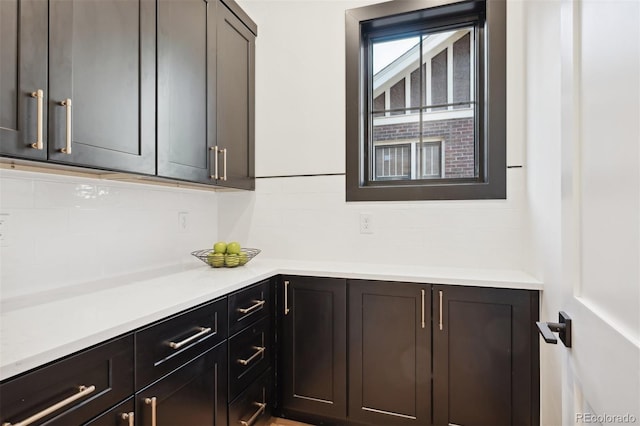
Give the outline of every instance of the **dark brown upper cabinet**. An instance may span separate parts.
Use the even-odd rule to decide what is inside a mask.
[[[158,176],[204,183],[215,183],[212,177],[212,164],[216,135],[216,3],[203,0],[159,0],[158,5],[158,79],[157,83],[158,95],[157,105],[158,123]]]
[[[10,156],[42,160],[47,158],[46,122],[47,114],[47,106],[46,97],[48,93],[47,78],[47,29],[48,7],[47,2],[40,0],[1,0],[0,5],[0,77],[0,154]]]
[[[48,153],[50,161],[95,168],[145,174],[155,174],[155,94],[156,0],[105,0],[101,1],[51,0],[49,4],[49,76],[48,111]]]
[[[0,56],[0,155],[103,170],[159,176],[165,178],[243,189],[254,189],[254,141],[255,41],[257,26],[233,0],[112,0],[92,1],[70,0],[3,0],[0,4],[1,37]]]
[[[235,188],[253,190],[255,186],[254,159],[255,141],[254,118],[255,76],[255,39],[257,31],[254,23],[233,3],[229,3],[229,7],[218,0],[217,51],[217,81],[216,85],[217,117],[217,140],[214,152],[217,161],[214,165],[214,173],[217,185]]]

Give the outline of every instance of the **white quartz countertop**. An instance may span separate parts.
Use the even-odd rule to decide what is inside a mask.
[[[213,269],[195,260],[193,265],[173,266],[76,286],[50,292],[1,301],[0,321],[0,380],[6,379],[82,349],[136,329],[199,304],[220,297],[267,278],[280,274],[412,282],[537,290],[542,290],[542,283],[524,272],[509,270],[468,269],[419,266],[369,264],[341,262],[299,261],[258,257],[242,267]]]

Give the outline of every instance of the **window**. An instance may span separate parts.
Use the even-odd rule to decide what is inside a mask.
[[[346,14],[347,152],[347,201],[506,198],[506,176],[505,1],[486,1],[423,0],[425,8],[414,10],[416,2],[394,1],[348,10]]]

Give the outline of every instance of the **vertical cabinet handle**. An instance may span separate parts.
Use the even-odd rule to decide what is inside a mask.
[[[227,148],[223,148],[225,149],[222,149],[223,155],[223,174],[222,179],[223,181],[227,181]]]
[[[289,281],[284,281],[285,288],[284,291],[284,315],[286,315],[289,313],[288,300],[288,291]]]
[[[421,327],[424,329],[426,325],[425,322],[425,290],[423,289],[421,289]]]
[[[146,398],[144,401],[146,405],[150,405],[151,407],[151,426],[157,426],[157,400],[156,396],[151,398]]]
[[[72,130],[71,125],[72,125],[71,121],[72,109],[72,103],[71,99],[67,98],[66,100],[61,102],[60,105],[64,106],[66,110],[66,141],[65,148],[61,148],[61,152],[65,154],[71,154],[72,152],[71,148]]]
[[[40,150],[44,149],[43,148],[43,99],[44,97],[43,90],[39,89],[35,92],[31,92],[31,96],[37,99],[37,123],[36,142],[31,144],[32,148]]]
[[[443,291],[439,291],[439,330],[443,330]]]
[[[214,166],[214,174],[210,176],[210,178],[216,180],[219,178],[218,169],[218,155],[219,149],[218,151],[218,146],[214,146],[209,148],[210,150],[214,151],[214,162],[213,160]]]
[[[121,415],[121,419],[126,420],[128,420],[127,424],[129,425],[127,426],[134,426],[134,412],[130,412],[128,413],[122,413]]]

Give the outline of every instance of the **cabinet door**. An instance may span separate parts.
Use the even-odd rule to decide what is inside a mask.
[[[346,280],[338,279],[303,277],[285,277],[283,283],[284,290],[283,317],[282,361],[280,377],[283,395],[282,407],[285,414],[289,410],[337,418],[345,418],[346,411]]]
[[[397,425],[409,424],[424,425],[431,423],[431,406],[430,305],[431,294],[430,286],[410,283],[359,281],[349,281],[349,418],[366,424]]]
[[[218,1],[217,54],[217,144],[220,150],[219,185],[242,189],[255,189],[254,156],[254,133],[255,36],[224,4]]]
[[[72,0],[50,0],[49,43],[49,159],[55,162],[147,174],[155,174],[155,28],[156,0],[108,0],[94,1]]]
[[[48,6],[46,0],[0,0],[0,154],[26,158],[45,160],[47,156],[46,146],[47,88],[47,20]],[[39,90],[43,91],[41,100],[31,95]],[[41,146],[37,145],[39,126],[41,130]],[[39,101],[41,106],[40,115],[38,111]]]
[[[224,343],[186,364],[163,378],[136,396],[137,401],[136,424],[140,426],[191,426],[214,425],[218,426],[227,424],[227,366],[226,362],[227,350],[227,345]]]
[[[216,4],[205,0],[159,0],[158,5],[158,98],[157,102],[158,126],[158,175],[173,178],[206,183],[213,183],[210,171],[210,160],[214,154],[208,147],[215,145],[215,48]]]
[[[538,338],[534,323],[538,315],[538,293],[532,291],[450,286],[433,286],[433,399],[434,421],[435,425],[529,425],[539,423],[539,383]]]

